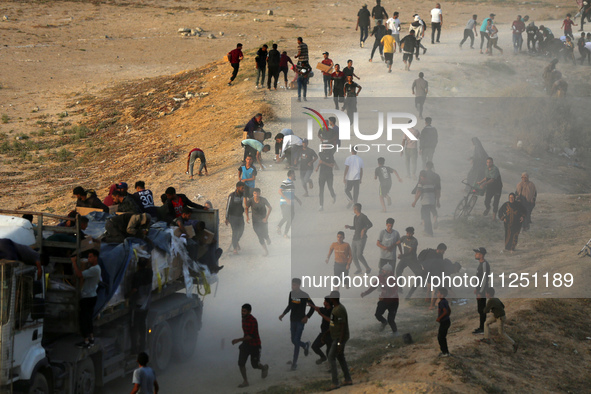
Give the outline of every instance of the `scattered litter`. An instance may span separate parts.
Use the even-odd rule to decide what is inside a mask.
[[[557,347],[559,346],[557,343],[553,343],[554,346]]]

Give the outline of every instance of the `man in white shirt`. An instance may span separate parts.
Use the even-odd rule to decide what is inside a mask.
[[[296,166],[300,152],[303,142],[301,138],[294,135],[288,135],[283,138],[282,150],[279,156],[281,158],[286,157],[288,162],[288,166]]]
[[[349,200],[347,206],[348,210],[353,204],[358,202],[359,190],[363,175],[364,161],[357,155],[356,146],[354,146],[350,156],[345,161],[344,182],[346,186],[345,189],[345,193]],[[353,189],[353,195],[350,193]]]
[[[434,44],[435,35],[435,31],[437,31],[437,38],[436,42],[439,43],[440,41],[441,28],[443,21],[443,17],[441,7],[439,3],[437,3],[434,9],[431,10],[431,14],[432,38],[431,43]]]
[[[392,35],[394,38],[398,48],[399,48],[399,52],[403,52],[400,43],[400,27],[399,12],[394,12],[393,16],[386,21],[386,28],[392,31]]]

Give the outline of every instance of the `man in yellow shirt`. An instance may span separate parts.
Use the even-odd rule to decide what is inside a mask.
[[[392,71],[393,56],[396,49],[396,44],[394,36],[392,34],[392,30],[388,29],[386,33],[381,40],[381,44],[383,45],[383,50],[385,61],[388,67],[388,72],[391,73]]]

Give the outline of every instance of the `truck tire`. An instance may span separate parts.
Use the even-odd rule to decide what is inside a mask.
[[[168,366],[171,360],[173,344],[172,341],[172,331],[168,322],[164,321],[156,326],[152,335],[150,350],[150,361],[153,367],[159,372],[164,371]]]
[[[37,372],[31,380],[31,383],[27,392],[29,394],[50,394],[49,385],[47,379],[43,373]]]
[[[175,327],[174,345],[175,355],[185,361],[192,356],[195,350],[199,326],[198,325],[197,316],[193,310],[187,310],[180,318]]]
[[[75,387],[75,394],[94,394],[96,385],[96,380],[94,363],[91,358],[86,358],[78,363],[76,368]]]

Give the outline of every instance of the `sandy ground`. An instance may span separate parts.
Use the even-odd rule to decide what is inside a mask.
[[[38,129],[37,120],[64,122],[57,115],[73,105],[72,115],[65,119],[73,124],[85,120],[83,114],[102,97],[111,97],[105,88],[117,89],[118,82],[143,80],[201,66],[218,59],[240,40],[249,50],[271,39],[280,39],[280,47],[295,52],[295,36],[306,36],[314,62],[325,49],[340,64],[352,57],[363,88],[362,96],[410,98],[410,84],[422,70],[430,84],[430,97],[424,113],[439,121],[449,117],[434,97],[542,97],[540,73],[546,61],[510,55],[510,23],[516,11],[544,19],[573,10],[571,2],[544,4],[523,10],[513,4],[493,5],[458,2],[444,5],[446,19],[441,45],[427,45],[429,52],[406,73],[397,53],[392,74],[386,74],[384,64],[367,62],[370,49],[357,47],[357,34],[352,29],[358,5],[350,1],[321,5],[310,2],[242,2],[191,3],[147,2],[96,4],[66,2],[50,3],[2,3],[0,10],[9,20],[0,23],[0,34],[6,45],[1,49],[0,110],[12,119],[0,129],[9,136]],[[201,194],[222,208],[225,195],[231,191],[240,154],[234,125],[243,124],[264,102],[272,105],[276,118],[266,128],[274,132],[290,125],[293,92],[254,91],[251,64],[247,62],[233,90],[224,88],[228,65],[211,67],[203,74],[212,80],[200,82],[212,96],[201,105],[191,103],[171,116],[147,121],[145,138],[180,153],[164,164],[149,164],[145,169],[130,146],[111,175],[102,170],[89,174],[85,182],[73,170],[68,178],[52,179],[50,184],[36,182],[36,193],[27,193],[26,181],[12,182],[9,173],[22,171],[20,180],[37,170],[33,164],[16,165],[9,158],[2,161],[3,183],[10,185],[0,193],[2,207],[48,208],[64,212],[73,205],[66,192],[74,183],[89,183],[103,191],[114,181],[145,178],[156,192],[172,183],[192,198]],[[158,379],[166,392],[234,392],[240,378],[236,367],[237,351],[229,342],[240,335],[240,307],[243,302],[251,302],[263,340],[263,361],[271,365],[269,378],[263,382],[250,370],[252,392],[284,383],[296,388],[304,380],[325,379],[324,367],[315,366],[313,355],[300,360],[298,373],[287,373],[291,350],[287,318],[281,323],[277,318],[285,306],[291,274],[290,249],[296,244],[274,235],[269,257],[262,258],[254,233],[248,225],[243,240],[243,254],[235,258],[226,252],[216,294],[205,299],[204,323],[195,357],[184,363],[175,363]],[[572,259],[579,243],[553,243],[539,256],[540,239],[522,236],[520,255],[501,255],[502,241],[456,238],[448,220],[463,192],[460,184],[471,150],[470,137],[478,136],[491,156],[497,158],[508,191],[518,182],[521,170],[529,170],[539,192],[540,237],[555,228],[565,228],[570,238],[580,238],[578,227],[569,228],[566,223],[588,222],[589,196],[568,197],[570,216],[565,217],[557,207],[574,188],[575,178],[581,184],[580,193],[589,193],[589,177],[559,158],[544,157],[543,163],[515,150],[516,139],[507,130],[496,135],[473,119],[466,128],[447,128],[442,120],[437,125],[441,137],[435,164],[444,184],[440,213],[442,225],[433,238],[426,238],[418,231],[420,247],[434,247],[441,241],[448,243],[450,259],[460,261],[468,272],[476,270],[470,250],[485,242],[495,267],[525,271],[534,259],[539,269],[549,269],[557,260],[583,281],[589,278],[581,264],[575,265]],[[406,375],[393,378],[386,369],[377,368],[368,376],[356,370],[355,381],[370,381],[347,392],[388,391],[374,383],[389,380],[392,390],[409,392],[438,390],[470,391],[483,389],[471,381],[459,387],[437,378],[450,376],[433,361],[438,351],[434,340],[404,349],[404,355],[418,364],[396,361]],[[373,224],[365,257],[376,269],[378,256],[375,239],[387,216],[395,217],[398,232],[411,224],[420,229],[420,212],[410,207],[413,180],[406,179],[392,191],[394,203],[388,215],[379,212],[376,196],[377,183],[368,178],[360,197]],[[486,15],[492,10],[497,14],[505,56],[493,59],[518,71],[510,75],[482,65],[488,60],[474,51],[456,48],[465,22],[473,12]],[[345,293],[353,337],[388,343],[390,336],[374,332],[373,310],[377,295],[361,300],[356,289]],[[315,233],[327,239],[353,219],[345,206],[339,171],[334,179],[339,199],[336,205],[327,208]],[[191,182],[184,176],[185,152],[191,144],[206,145],[212,176]],[[272,205],[271,234],[280,217],[277,189],[285,174],[282,165],[274,165],[256,179]],[[402,302],[397,321],[402,332],[435,328],[433,313]],[[473,346],[465,334],[472,329],[474,303],[453,307],[460,323],[450,334],[451,349]],[[318,219],[316,188],[297,213],[303,224]],[[198,26],[216,35],[217,39],[179,37],[177,28]],[[323,106],[321,80],[316,77],[309,88],[310,106]],[[102,392],[121,393],[129,391],[129,377],[112,383]],[[304,341],[315,339],[320,322],[315,316],[304,331]],[[565,74],[574,79],[589,72],[584,68],[564,65]],[[397,4],[403,16],[417,11],[413,2]],[[403,173],[403,159],[392,154],[387,163]],[[542,381],[534,378],[520,382],[521,389],[540,387]],[[54,194],[49,202],[42,193],[42,188],[61,190],[62,196]],[[528,363],[535,353],[531,350],[513,362]],[[222,245],[227,250],[229,230],[221,230]],[[350,345],[351,356],[358,355],[364,344]],[[588,362],[589,345],[582,342],[580,352]],[[94,160],[79,166],[81,171],[101,164]],[[561,23],[556,20],[544,23],[557,32]],[[130,137],[140,147],[144,141],[142,134]],[[126,137],[115,133],[110,136],[124,145]],[[412,100],[392,102],[412,109]],[[426,14],[432,6],[421,5],[419,12]],[[516,301],[514,309],[531,307]],[[273,17],[265,16],[266,9],[274,9]],[[338,153],[341,166],[346,154]],[[221,130],[230,137],[217,137]],[[483,209],[479,201],[475,213]],[[208,109],[206,102],[218,107]],[[218,119],[229,120],[223,126]]]

